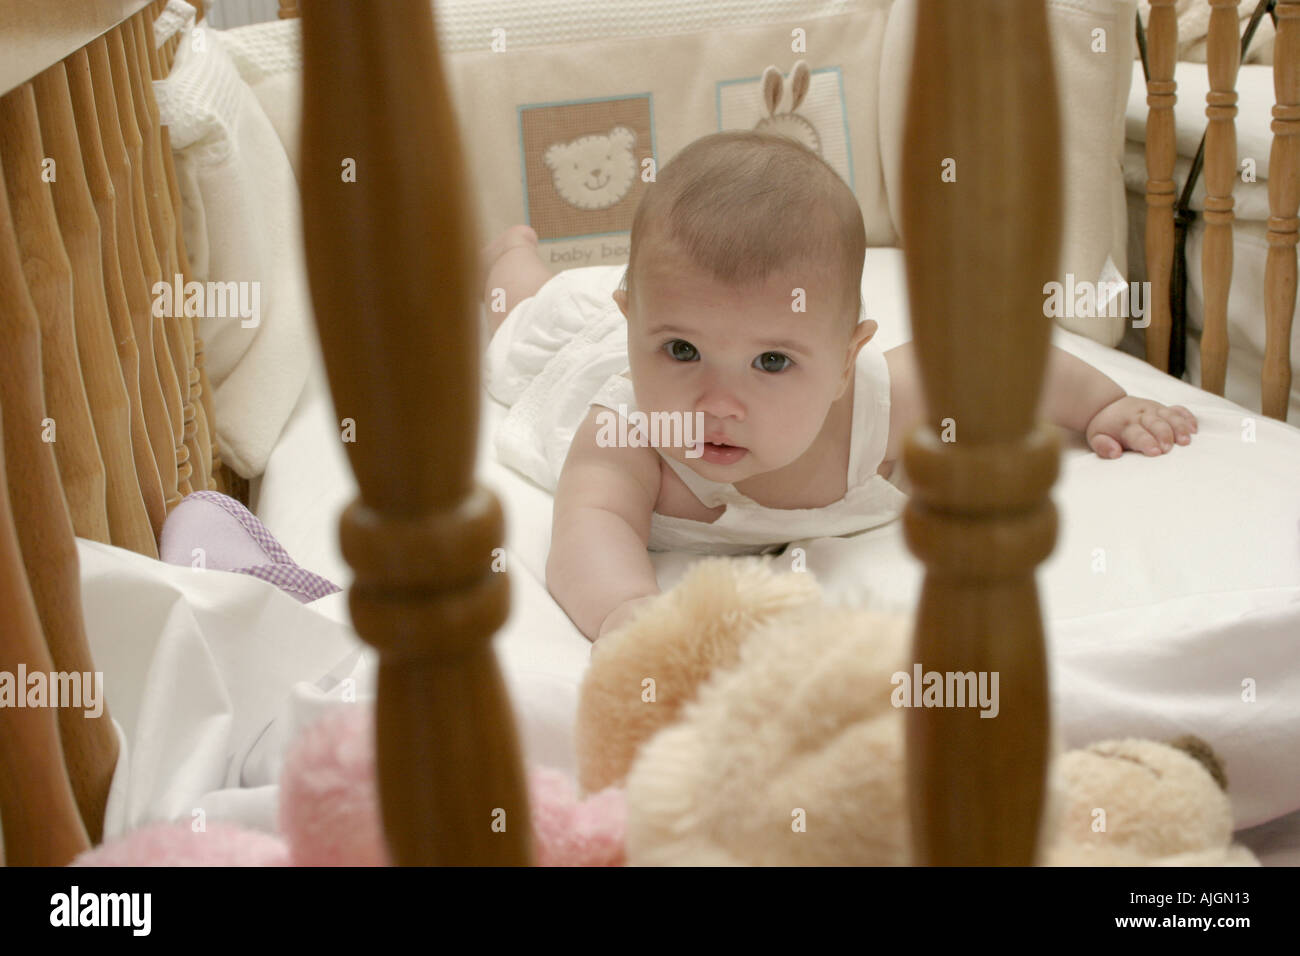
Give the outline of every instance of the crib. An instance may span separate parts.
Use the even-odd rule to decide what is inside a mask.
[[[465,195],[466,169],[427,0],[281,0],[281,17],[300,16],[304,59],[301,200],[312,297],[333,403],[366,428],[367,440],[345,445],[361,493],[340,519],[341,550],[355,571],[349,605],[357,633],[380,654],[376,711],[378,775],[385,829],[394,862],[404,865],[528,865],[528,827],[496,832],[484,823],[496,807],[525,822],[529,815],[511,706],[490,641],[508,616],[509,578],[491,565],[507,534],[498,498],[474,479],[479,413],[477,250],[484,244]],[[904,460],[915,489],[903,521],[907,543],[926,568],[914,630],[914,654],[936,670],[1001,672],[1003,720],[981,721],[973,710],[912,708],[905,719],[915,861],[930,865],[1030,865],[1035,859],[1049,751],[1049,683],[1036,570],[1057,543],[1058,434],[1034,417],[1051,337],[1050,322],[1037,322],[1062,228],[1060,134],[1043,0],[978,4],[921,0],[905,142],[903,236],[915,337],[931,417],[909,437]],[[151,81],[167,75],[181,38],[153,41],[162,0],[0,0],[0,91],[0,296],[4,317],[0,507],[0,671],[93,672],[80,605],[76,537],[154,555],[165,515],[192,490],[244,491],[218,450],[203,342],[185,309],[158,316],[148,297],[156,282],[190,275],[167,127],[160,124]],[[9,864],[62,865],[99,840],[118,746],[106,720],[45,708],[0,710],[0,817]],[[1279,0],[1268,284],[1269,358],[1262,385],[1268,414],[1282,418],[1288,391],[1300,184],[1300,0]],[[1154,281],[1149,362],[1167,368],[1173,233],[1173,0],[1156,0],[1149,25],[1148,254]],[[1232,221],[1235,3],[1209,0],[1214,9],[1206,173],[1214,199],[1205,270],[1217,311],[1207,318],[1206,360],[1221,368]],[[430,379],[413,341],[436,327],[446,373]],[[940,181],[942,159],[960,156],[960,189]],[[961,422],[961,443],[941,440],[945,418]],[[355,182],[340,179],[340,158],[355,159]]]

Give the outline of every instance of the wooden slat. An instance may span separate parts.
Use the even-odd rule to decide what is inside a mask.
[[[1296,218],[1300,200],[1300,0],[1279,0],[1276,10],[1277,27],[1274,51],[1275,102],[1272,125],[1273,139],[1270,156],[1269,189],[1270,216],[1267,235],[1269,246],[1265,271],[1265,302],[1266,336],[1262,389],[1262,409],[1265,415],[1286,420],[1292,381],[1290,349],[1297,293],[1297,240],[1300,236],[1300,219]]]
[[[65,66],[81,150],[81,157],[100,230],[101,271],[106,305],[111,321],[119,368],[128,397],[132,454],[136,478],[155,543],[159,539],[166,512],[162,484],[149,437],[140,382],[140,357],[122,276],[118,250],[118,202],[106,160],[92,80],[89,55],[86,50],[80,50],[67,59]],[[156,374],[152,381],[157,389]],[[160,391],[156,401],[162,402]]]
[[[429,0],[314,0],[303,9],[303,225],[311,292],[335,407],[358,424],[358,440],[345,446],[361,492],[340,521],[341,550],[357,574],[349,595],[352,619],[360,636],[380,650],[377,702],[377,766],[384,824],[393,858],[399,864],[524,864],[530,860],[529,813],[513,719],[490,640],[507,615],[507,575],[491,571],[492,550],[503,542],[503,517],[495,496],[473,481],[479,400],[477,248],[459,134],[442,71]],[[356,160],[357,182],[341,180],[343,158]]]
[[[1204,311],[1201,344],[1201,388],[1219,395],[1224,391],[1228,354],[1227,315],[1233,260],[1233,189],[1237,172],[1237,145],[1235,125],[1237,95],[1235,85],[1240,60],[1237,0],[1209,0],[1211,8],[1207,46],[1207,65],[1210,87],[1207,93],[1204,173],[1206,185],[1204,220],[1206,225],[1202,253]]]
[[[149,280],[141,256],[136,224],[139,207],[135,185],[137,160],[128,149],[124,133],[127,123],[119,116],[117,84],[112,65],[111,45],[108,37],[102,37],[87,47],[98,118],[106,163],[116,195],[116,233],[121,277],[133,327],[139,358],[139,381],[145,418],[167,510],[180,501],[172,421],[163,386],[160,362],[155,353],[158,337],[155,332]]]
[[[32,596],[54,671],[86,673],[94,670],[84,631],[77,553],[73,527],[51,445],[41,440],[41,421],[48,415],[42,387],[42,329],[23,274],[7,184],[0,181],[0,300],[5,306],[0,318],[0,356],[4,356],[4,374],[0,376],[0,402],[5,424],[3,437],[9,502]],[[118,753],[118,741],[106,706],[98,718],[87,717],[81,708],[59,708],[57,718],[64,756],[82,821],[92,841],[102,833],[103,812]],[[29,628],[22,618],[21,597],[10,575],[5,575],[6,604],[0,628],[0,646],[31,654]],[[50,834],[51,846],[65,849],[77,842],[74,834]],[[58,760],[58,752],[42,743],[36,751],[42,760]],[[51,807],[50,827],[61,825],[56,806]]]
[[[217,487],[216,476],[222,464],[215,436],[215,418],[210,385],[207,379],[204,344],[198,332],[198,317],[182,316],[190,363],[188,383],[190,393],[189,398],[195,409],[196,449],[203,466],[191,475],[191,484],[196,489]],[[192,274],[186,250],[181,212],[182,205],[168,128],[163,124],[159,129],[162,162],[175,221],[174,245],[181,274],[188,280]],[[175,49],[180,38],[178,33],[167,48],[170,52],[165,57],[160,49],[156,57],[150,57],[154,80],[164,79],[169,73]],[[205,481],[195,481],[198,475],[204,476]]]
[[[144,196],[150,233],[159,269],[153,280],[174,284],[178,261],[174,248],[174,221],[166,188],[157,134],[156,104],[151,112],[152,97],[151,74],[146,56],[142,56],[139,44],[139,19],[135,18],[125,23],[116,31],[122,39],[138,131],[141,138]],[[195,432],[193,404],[189,401],[188,371],[191,363],[185,349],[180,320],[176,315],[164,313],[156,318],[166,341],[177,390],[173,396],[180,419],[177,450],[178,484],[182,497],[192,490],[194,470],[200,464],[194,457],[192,448]],[[174,303],[172,311],[183,310],[182,303]]]
[[[278,15],[280,19],[285,19],[300,17],[300,12],[299,0],[279,0],[279,10]]]
[[[151,81],[162,73],[152,42],[152,27],[147,28],[143,15],[128,22],[134,29],[139,82],[136,93],[147,114],[140,127],[150,156],[145,166],[152,164],[150,198],[151,219],[156,223],[155,237],[167,264],[163,281],[172,281],[179,275],[183,284],[185,279],[178,245],[177,214],[172,204],[170,186],[167,178],[158,109]],[[194,490],[207,488],[211,464],[205,422],[199,402],[199,379],[194,363],[194,320],[177,302],[174,316],[165,318],[173,348],[173,357],[183,402],[183,434],[192,470],[190,482]],[[204,431],[200,437],[200,422]]]
[[[0,707],[0,823],[3,827],[3,863],[13,866],[64,866],[90,845],[79,814],[66,769],[55,711],[47,707],[34,708]],[[53,668],[29,587],[12,518],[6,480],[2,413],[0,413],[0,612],[6,625],[0,631],[0,671],[15,676],[23,666],[28,673],[49,673]],[[14,282],[6,282],[5,272],[16,273],[12,263],[0,262],[0,295],[7,304],[20,294]],[[8,218],[4,193],[0,189],[0,217]]]
[[[1176,101],[1175,65],[1177,49],[1177,20],[1173,0],[1152,0],[1146,35],[1150,76],[1147,82],[1148,113],[1145,133],[1146,187],[1145,258],[1151,292],[1148,305],[1149,324],[1145,331],[1146,362],[1163,371],[1168,371],[1171,327],[1172,323],[1170,296],[1174,251],[1174,210],[1176,191],[1173,175],[1176,155],[1174,108]]]
[[[56,179],[50,186],[64,246],[71,264],[73,279],[72,297],[78,357],[106,478],[107,512],[112,544],[157,558],[156,541],[137,478],[132,448],[130,403],[119,362],[105,294],[100,226],[83,166],[69,85],[63,64],[58,64],[32,80],[44,151],[55,163]]]
[[[42,177],[44,154],[33,93],[29,83],[0,99],[0,158],[3,162],[10,206],[28,286],[41,326],[41,370],[48,414],[53,423],[53,447],[77,536],[107,543],[111,540],[106,499],[106,478],[80,368],[73,315],[72,270],[62,241],[48,183]]]
[[[904,515],[905,540],[927,568],[915,626],[912,660],[926,671],[998,673],[1001,712],[992,720],[967,707],[909,708],[906,717],[907,778],[915,862],[926,865],[1027,865],[1034,862],[1048,758],[1049,704],[1042,623],[1034,577],[1035,566],[1051,552],[1056,536],[1056,511],[1047,496],[1057,474],[1059,450],[1055,429],[1034,419],[1052,333],[1041,292],[1056,266],[1062,218],[1058,105],[1043,0],[981,4],[920,0],[905,132],[902,225],[914,339],[928,409],[924,422],[905,439],[905,465],[915,489]],[[956,161],[956,182],[941,181],[945,158]],[[952,420],[955,441],[941,440],[945,420]]]
[[[4,55],[0,57],[0,94],[12,90],[78,50],[145,7],[151,0],[0,0],[0,32],[4,45]]]
[[[130,161],[131,181],[130,193],[134,207],[135,238],[149,300],[153,341],[153,358],[167,408],[178,497],[167,501],[169,511],[184,496],[191,492],[189,453],[183,442],[183,402],[166,320],[152,316],[154,287],[163,277],[163,267],[158,257],[148,203],[148,174],[153,174],[152,166],[146,166],[150,153],[144,146],[137,115],[131,68],[124,44],[124,29],[111,32],[107,37],[119,123]],[[162,455],[167,453],[155,443],[155,451]]]

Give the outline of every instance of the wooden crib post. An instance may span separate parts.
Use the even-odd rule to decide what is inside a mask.
[[[63,866],[90,846],[72,791],[54,710],[47,707],[32,708],[0,707],[0,824],[3,828],[3,853],[0,858],[8,866]],[[3,413],[0,409],[0,617],[5,623],[0,632],[0,671],[17,675],[21,664],[28,673],[49,673],[53,668],[29,588],[10,508],[5,466]],[[0,293],[5,303],[12,303],[11,294],[22,294],[12,281],[21,277],[0,251]],[[8,219],[4,194],[0,189],[0,218]]]
[[[163,276],[163,266],[159,260],[148,203],[145,169],[149,153],[145,147],[138,120],[131,76],[133,68],[127,54],[124,37],[127,29],[123,26],[109,33],[107,37],[118,118],[129,161],[129,169],[132,179],[129,192],[133,206],[136,243],[146,290],[153,342],[153,357],[167,410],[167,421],[172,435],[170,444],[176,477],[177,497],[168,499],[168,511],[192,490],[189,480],[192,470],[188,450],[184,443],[183,402],[166,319],[153,317],[153,287]],[[166,456],[166,450],[155,445],[155,452]]]
[[[1265,269],[1265,299],[1266,337],[1262,390],[1263,414],[1286,421],[1291,388],[1291,338],[1297,294],[1297,243],[1300,235],[1300,131],[1300,0],[1278,0],[1274,63],[1275,103],[1271,128],[1273,133],[1268,184],[1270,211],[1267,236],[1269,245]]]
[[[118,203],[107,163],[93,91],[89,54],[82,48],[65,60],[65,66],[84,170],[99,226],[103,290],[115,340],[118,365],[127,393],[131,427],[131,441],[136,477],[148,517],[154,543],[159,539],[166,513],[165,498],[147,426],[141,388],[140,352],[137,345],[120,264],[118,248]]]
[[[37,613],[54,670],[66,673],[95,672],[84,629],[74,529],[51,443],[42,440],[42,423],[48,412],[43,390],[41,321],[25,280],[4,171],[0,169],[0,303],[0,354],[5,358],[5,373],[0,376],[0,406],[4,421],[3,441],[8,495],[6,513],[10,508]],[[62,708],[56,711],[62,748],[82,822],[93,841],[99,839],[107,795],[118,755],[118,740],[105,705],[101,715],[89,718],[81,708]],[[0,607],[0,650],[14,649],[22,660],[31,652],[21,601],[11,589]],[[59,753],[42,748],[43,759],[59,760]],[[14,92],[32,95],[27,87]],[[6,813],[4,827],[11,823]]]
[[[223,465],[216,437],[215,414],[206,368],[205,345],[199,333],[198,317],[188,316],[187,320],[193,342],[193,363],[190,370],[191,400],[195,402],[197,433],[200,451],[205,463],[206,487],[218,491],[219,475]],[[180,270],[187,279],[192,275],[184,238],[182,203],[170,141],[169,128],[163,124],[160,128],[163,164],[172,207],[175,212],[176,242]],[[181,32],[172,37],[165,58],[159,50],[154,77],[161,80],[170,74],[176,50],[184,36]],[[198,485],[191,476],[191,485]]]
[[[927,418],[905,441],[905,466],[915,490],[903,517],[908,546],[927,565],[910,661],[926,671],[986,674],[1000,701],[997,716],[987,720],[975,707],[912,707],[906,713],[907,774],[915,862],[927,865],[1027,865],[1034,861],[1048,757],[1049,708],[1043,630],[1033,571],[1055,545],[1056,511],[1047,496],[1057,474],[1059,446],[1055,429],[1035,419],[1052,329],[1042,290],[1056,268],[1062,217],[1058,104],[1043,0],[1015,0],[986,4],[920,0],[905,134],[902,203],[904,244],[914,339],[926,397]]]
[[[174,439],[163,371],[166,354],[157,354],[158,338],[152,313],[152,298],[137,234],[138,205],[136,201],[135,167],[138,162],[138,150],[133,154],[128,148],[126,130],[128,120],[119,114],[120,94],[109,37],[104,35],[86,46],[91,70],[92,86],[106,163],[116,198],[116,242],[122,280],[139,356],[139,382],[145,419],[167,511],[180,501]]]
[[[185,437],[193,467],[190,484],[197,490],[208,488],[214,465],[207,412],[201,397],[201,375],[196,352],[199,346],[196,331],[197,317],[189,315],[187,310],[181,310],[174,327],[179,334],[187,375],[180,383],[185,402]],[[151,83],[143,82],[142,87],[152,129],[151,144],[156,151],[160,216],[165,228],[170,223],[166,244],[176,273],[188,280],[190,271],[184,243],[180,209],[179,189],[176,182],[168,128],[160,123],[159,111]],[[142,14],[134,19],[143,79],[162,79],[165,75],[153,38],[152,19]]]
[[[492,566],[503,557],[503,515],[495,496],[474,482],[479,404],[477,240],[459,134],[442,70],[429,0],[315,0],[303,6],[302,214],[311,292],[335,407],[356,429],[345,447],[361,492],[341,518],[341,549],[357,574],[349,595],[352,619],[360,636],[380,650],[377,709],[377,761],[384,822],[394,861],[400,864],[525,864],[530,860],[530,818],[513,717],[489,640],[508,615],[509,580]]]
[[[1201,388],[1219,395],[1224,393],[1228,355],[1227,312],[1233,261],[1233,188],[1237,173],[1237,144],[1235,124],[1237,95],[1235,87],[1240,59],[1238,8],[1236,0],[1208,0],[1212,8],[1207,41],[1207,68],[1210,87],[1207,95],[1204,164],[1206,191],[1204,215],[1205,231],[1201,261],[1204,298],[1203,328],[1201,342]]]
[[[107,512],[113,544],[157,558],[155,534],[146,511],[132,453],[130,405],[115,346],[105,293],[100,227],[83,166],[67,75],[61,62],[33,79],[44,153],[56,163],[57,177],[49,186],[73,276],[72,301],[78,357],[107,481]]]
[[[29,83],[0,98],[0,155],[3,159],[9,203],[30,293],[41,324],[41,358],[49,425],[41,425],[55,453],[77,535],[110,544],[111,540],[106,498],[106,478],[80,368],[74,322],[71,266],[63,245],[46,175],[45,160],[33,92]]]
[[[178,271],[178,258],[174,247],[175,225],[166,184],[157,131],[157,109],[152,94],[152,75],[140,30],[142,23],[138,16],[123,22],[118,31],[123,42],[131,95],[141,142],[146,206],[152,242],[160,269],[154,280],[172,284]],[[175,399],[180,420],[177,451],[179,485],[182,496],[191,492],[203,463],[196,455],[195,409],[190,399],[189,371],[191,364],[182,330],[183,303],[173,302],[173,314],[159,318],[170,357],[177,390]]]
[[[1170,296],[1174,253],[1174,212],[1176,189],[1173,177],[1176,155],[1174,108],[1176,101],[1175,67],[1177,47],[1177,20],[1173,0],[1152,0],[1147,30],[1148,63],[1150,74],[1147,84],[1148,111],[1145,140],[1145,155],[1147,174],[1146,192],[1145,259],[1151,291],[1148,306],[1149,324],[1145,331],[1146,362],[1163,371],[1168,371],[1172,320]]]

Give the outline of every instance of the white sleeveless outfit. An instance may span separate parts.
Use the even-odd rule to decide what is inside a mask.
[[[553,492],[574,434],[593,403],[616,410],[623,404],[629,413],[637,409],[632,381],[624,376],[627,366],[626,321],[610,296],[622,277],[623,266],[598,266],[563,271],[512,310],[486,349],[485,383],[491,395],[510,409],[494,437],[498,460]],[[648,548],[654,551],[679,550],[731,555],[778,550],[789,542],[808,538],[851,534],[884,524],[900,516],[908,497],[877,472],[886,447],[890,407],[889,373],[883,354],[869,342],[857,356],[847,488],[844,498],[817,509],[779,509],[764,507],[741,493],[734,486],[704,478],[684,464],[659,453],[703,505],[727,508],[713,523],[653,514]]]

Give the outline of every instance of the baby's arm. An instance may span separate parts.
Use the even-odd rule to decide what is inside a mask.
[[[593,406],[574,438],[560,476],[554,502],[552,534],[545,579],[550,592],[586,637],[596,640],[607,617],[626,602],[660,592],[647,551],[651,518],[661,482],[658,454],[652,447],[601,447],[596,443],[598,407]]]
[[[1084,434],[1089,445],[1100,457],[1117,458],[1126,448],[1152,455],[1161,455],[1175,444],[1187,444],[1198,426],[1194,415],[1182,406],[1165,406],[1158,402],[1127,395],[1124,389],[1096,368],[1054,345],[1049,351],[1045,379],[1036,417]],[[925,416],[924,398],[911,341],[885,353],[891,381],[891,410],[885,462],[891,462],[900,457],[907,432]]]

